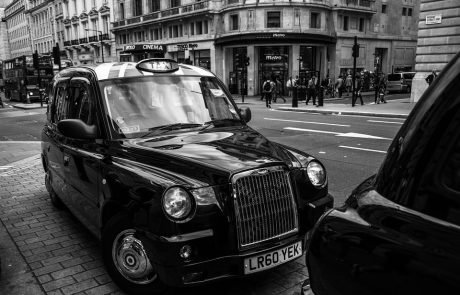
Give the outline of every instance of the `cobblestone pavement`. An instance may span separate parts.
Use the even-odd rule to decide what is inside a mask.
[[[20,294],[123,294],[111,280],[103,265],[97,240],[66,210],[58,210],[51,205],[44,183],[44,177],[39,154],[8,165],[8,169],[0,170],[0,252],[2,271],[0,282],[0,294],[16,295]],[[170,294],[219,294],[223,295],[242,294],[300,294],[300,285],[308,277],[303,256],[295,261],[261,274],[243,279],[235,279],[202,287],[171,290]]]

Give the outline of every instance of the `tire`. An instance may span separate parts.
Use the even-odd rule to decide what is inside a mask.
[[[48,193],[49,191],[50,200],[53,206],[58,209],[62,209],[64,206],[64,205],[61,200],[55,192],[52,187],[51,183],[51,179],[52,177],[48,168],[45,173],[45,185],[47,189]]]
[[[104,227],[102,235],[102,253],[104,262],[109,273],[112,278],[119,287],[130,294],[165,294],[168,290],[167,286],[161,282],[148,258],[141,241],[134,236],[136,231],[132,225],[130,218],[125,214],[119,214],[111,218]],[[137,269],[138,273],[134,273]]]

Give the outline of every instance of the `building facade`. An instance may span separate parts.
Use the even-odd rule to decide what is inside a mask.
[[[4,20],[6,23],[9,47],[10,51],[10,57],[12,58],[24,55],[31,55],[32,53],[31,33],[27,15],[26,14],[26,0],[15,0],[11,2],[6,6]]]
[[[63,46],[67,55],[76,65],[81,64],[109,62],[118,60],[115,54],[114,38],[111,32],[111,23],[114,21],[113,16],[113,9],[109,0],[63,0],[57,2],[62,4],[62,14],[56,15],[60,22],[62,18],[62,27],[58,25],[59,31],[63,26],[64,36]]]
[[[428,86],[425,79],[433,69],[441,72],[444,67],[452,58],[456,54],[460,51],[460,2],[457,0],[441,0],[437,1],[421,0],[420,9],[420,20],[418,24],[418,37],[416,57],[416,72],[412,85],[411,101],[416,102],[421,96]]]
[[[55,46],[56,41],[55,30],[55,15],[54,0],[31,0],[26,3],[26,9],[25,13],[27,17],[30,26],[31,40],[33,51],[36,51],[40,54],[50,54],[52,51],[52,47]]]
[[[202,0],[112,0],[114,13],[113,32],[116,39],[116,54],[118,59],[136,61],[147,57],[162,56],[208,68],[220,76],[234,94],[244,92],[250,95],[261,93],[262,81],[266,78],[278,78],[283,86],[290,76],[306,77],[313,74],[335,78],[341,73],[346,73],[353,67],[353,60],[351,55],[354,36],[358,37],[360,48],[357,64],[358,70],[388,72],[414,69],[419,7],[417,0],[283,0],[275,2],[271,0],[224,0],[220,1]]]
[[[8,33],[7,29],[6,22],[2,21],[1,23],[0,21],[0,60],[4,61],[3,60],[11,58],[10,51],[8,40]],[[0,0],[0,18],[4,20],[5,14],[5,9],[8,5],[10,1],[8,0]]]

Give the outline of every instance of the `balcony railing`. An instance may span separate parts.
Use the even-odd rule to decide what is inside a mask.
[[[98,42],[99,41],[97,36],[90,36],[89,38],[89,42]]]
[[[144,22],[145,21],[158,19],[165,18],[177,15],[181,15],[203,10],[209,9],[211,0],[207,0],[191,4],[172,8],[158,12],[154,12],[146,15],[133,17],[128,19],[113,22],[113,28]]]
[[[63,42],[64,46],[71,46],[71,41],[65,41]]]
[[[353,8],[370,10],[374,10],[375,8],[375,1],[367,0],[340,0],[339,3],[341,7]]]
[[[79,40],[80,44],[88,43],[88,39],[86,37],[84,38],[80,38]]]
[[[79,40],[77,39],[73,39],[75,40],[71,40],[71,45],[79,45]]]
[[[108,33],[104,33],[106,34],[102,34],[102,40],[110,40],[109,35]]]

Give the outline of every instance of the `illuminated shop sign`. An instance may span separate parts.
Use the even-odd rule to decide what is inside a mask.
[[[282,55],[272,55],[268,54],[270,55],[265,55],[264,57],[266,62],[281,62],[285,60],[285,57]]]

